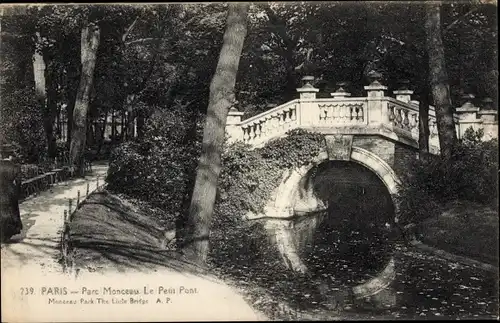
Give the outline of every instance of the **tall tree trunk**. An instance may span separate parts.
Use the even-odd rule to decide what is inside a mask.
[[[47,95],[46,108],[43,119],[44,127],[47,141],[48,153],[49,158],[52,160],[57,156],[57,149],[56,138],[54,135],[54,123],[56,119],[57,113],[57,93],[55,87],[55,83],[51,77],[47,77],[47,81],[49,82],[48,87]]]
[[[429,151],[429,125],[428,121],[429,111],[429,89],[427,86],[423,86],[419,99],[419,154],[421,159],[425,158]]]
[[[66,109],[67,121],[66,119],[67,125],[67,137],[66,135],[67,150],[69,151],[71,143],[72,133],[73,117],[73,113],[76,101],[76,97],[78,92],[78,83],[73,78],[78,76],[78,68],[74,64],[70,64],[68,71],[68,81],[69,85],[68,94],[68,100]]]
[[[189,217],[189,208],[192,197],[194,184],[195,184],[195,171],[190,163],[186,162],[184,165],[184,171],[187,175],[188,181],[185,193],[181,202],[183,212],[177,217],[176,222],[176,242],[178,248],[182,248],[185,235],[185,229],[187,221]],[[190,108],[187,122],[190,122],[190,126],[184,135],[183,140],[183,145],[192,145],[193,140],[197,140],[197,119],[193,109]]]
[[[441,154],[446,159],[450,157],[457,139],[453,117],[453,112],[450,94],[448,79],[445,62],[444,45],[442,41],[441,30],[440,3],[432,2],[428,2],[426,10],[426,20],[425,24],[427,49],[429,60],[429,77],[435,109]]]
[[[67,147],[68,151],[69,151],[71,143],[73,124],[73,113],[75,105],[76,98],[76,94],[75,96],[71,96],[71,97],[66,108],[67,108],[67,139],[66,137],[67,143]]]
[[[228,112],[234,101],[234,90],[241,53],[247,32],[248,9],[249,3],[230,3],[229,7],[225,33],[216,71],[212,79],[206,121],[204,129],[201,154],[193,191],[182,250],[186,257],[200,264],[205,264],[209,249],[209,235],[216,195],[217,185],[221,167],[221,156],[225,135],[225,126]]]
[[[56,84],[54,76],[54,72],[50,69],[50,60],[42,52],[34,50],[33,59],[33,68],[35,84],[35,95],[42,111],[43,121],[43,126],[47,143],[47,152],[48,156],[51,160],[56,157],[57,152],[56,139],[54,135],[54,124],[57,112],[56,89]],[[37,47],[42,46],[42,38],[39,32],[37,32],[36,37]]]
[[[46,73],[47,65],[43,55],[38,47],[33,54],[33,68],[35,88],[35,97],[40,109],[41,109],[43,118],[43,124],[46,137],[49,132],[47,132],[47,98],[46,77]],[[37,47],[41,46],[42,42],[42,39],[38,31],[36,34],[36,39]],[[49,144],[49,142],[46,143]]]
[[[89,106],[89,97],[93,82],[96,59],[100,38],[100,30],[98,26],[94,24],[89,24],[82,29],[81,38],[81,76],[80,83],[75,103],[73,114],[73,125],[70,152],[70,162],[76,169],[76,173],[82,175],[83,173],[83,159],[86,143],[87,117]]]

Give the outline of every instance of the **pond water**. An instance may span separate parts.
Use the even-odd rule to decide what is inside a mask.
[[[392,199],[384,185],[375,175],[352,164],[330,162],[319,166],[313,177],[315,195],[327,202],[328,210],[319,226],[311,233],[314,237],[301,255],[309,270],[307,277],[301,277],[297,292],[292,293],[291,307],[316,319],[482,319],[498,319],[498,274],[468,267],[421,252],[413,247],[404,246],[396,240],[390,228],[394,225],[395,214]],[[392,257],[396,271],[395,281],[382,292],[368,299],[355,299],[350,292],[354,286],[362,284],[375,277],[386,267]]]
[[[316,318],[331,319],[341,317],[345,318],[384,319],[498,319],[498,274],[468,267],[430,255],[421,253],[413,247],[407,247],[395,244],[391,253],[394,257],[397,271],[395,281],[383,292],[381,298],[392,298],[392,306],[385,308],[377,301],[369,301],[363,300],[347,301],[338,309],[334,311],[327,309],[322,302],[313,296],[308,304],[302,302],[302,309],[309,313],[315,313]],[[373,276],[376,270],[385,261],[375,261],[373,266],[370,262],[373,258],[364,258],[365,251],[362,247],[362,252],[348,257],[338,259],[337,264],[333,265],[327,260],[323,266],[312,269],[314,273],[312,278],[324,285],[322,293],[328,295],[334,295],[354,285],[362,283]],[[382,252],[380,256],[386,260],[389,255]],[[328,252],[326,247],[323,252]]]
[[[343,224],[330,224],[326,220],[318,229],[308,254],[303,258],[309,268],[311,284],[317,287],[304,290],[296,306],[306,313],[313,313],[316,318],[331,319],[342,317],[348,319],[498,319],[498,273],[493,273],[469,267],[418,251],[415,247],[407,247],[393,240],[382,225],[352,226],[352,222]],[[354,300],[348,292],[352,287],[363,283],[376,276],[388,263],[392,256],[395,262],[396,277],[393,283],[383,292],[369,300]]]

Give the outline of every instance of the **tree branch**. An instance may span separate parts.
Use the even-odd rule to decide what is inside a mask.
[[[124,43],[126,46],[137,43],[147,42],[156,40],[156,38],[142,38],[140,39],[134,40],[127,42]]]
[[[476,7],[470,10],[465,14],[461,16],[454,21],[445,28],[444,27],[443,33],[445,33],[448,31],[455,25],[465,18],[469,16],[473,13],[478,10],[478,7]]]
[[[126,30],[122,37],[122,41],[125,42],[128,36],[132,30],[133,28],[136,24],[139,18],[140,17],[136,17],[134,21],[132,23]]]
[[[286,27],[284,23],[269,6],[265,5],[264,8],[265,12],[269,19],[269,21],[275,28],[275,35],[279,37],[283,42],[286,48],[291,51],[295,48],[297,44],[286,34]]]

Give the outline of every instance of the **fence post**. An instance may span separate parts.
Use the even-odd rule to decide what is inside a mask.
[[[89,182],[87,182],[86,191],[86,197],[88,197],[89,193]]]
[[[67,217],[68,213],[67,210],[64,210],[64,223],[65,225],[67,221]]]
[[[69,199],[68,203],[69,205],[69,215],[71,215],[72,209],[72,199]]]
[[[78,189],[77,194],[77,199],[76,208],[77,210],[80,204],[80,192]]]

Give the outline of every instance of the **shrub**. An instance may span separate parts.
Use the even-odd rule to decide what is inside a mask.
[[[243,219],[248,210],[256,213],[262,212],[272,191],[280,184],[285,171],[292,167],[298,167],[310,163],[324,147],[324,139],[322,135],[301,130],[292,130],[285,137],[269,142],[263,148],[252,149],[241,142],[232,144],[225,151],[222,157],[223,168],[219,179],[218,194],[210,239],[209,263],[224,274],[239,280],[255,282],[269,290],[275,296],[293,301],[298,301],[299,291],[303,291],[305,285],[312,289],[310,277],[302,277],[286,268],[275,243],[271,243],[267,232],[261,223],[249,222]]]
[[[430,217],[438,215],[441,206],[458,199],[475,202],[485,205],[496,206],[498,181],[497,172],[498,168],[498,144],[497,139],[481,143],[482,132],[469,129],[462,140],[458,143],[450,159],[446,160],[438,156],[415,161],[408,167],[411,171],[402,178],[402,184],[398,193],[399,211],[400,219],[404,222],[418,222]]]
[[[155,206],[163,208],[167,215],[176,215],[182,211],[183,201],[190,192],[199,154],[201,138],[201,130],[196,118],[185,111],[167,110],[156,112],[147,122],[144,138],[129,142],[123,143],[111,152],[110,165],[107,176],[108,188],[113,191],[123,193],[135,198],[150,202]]]
[[[26,88],[21,88],[10,91],[2,96],[2,103],[0,106],[0,114],[3,116],[0,119],[0,144],[7,143],[13,145],[15,150],[15,155],[19,160],[29,163],[34,163],[46,152],[46,137],[43,129],[42,114],[39,106],[30,90]]]

